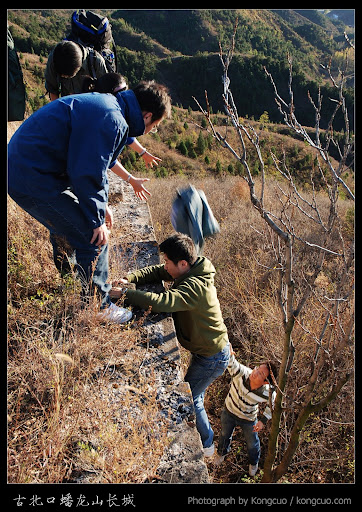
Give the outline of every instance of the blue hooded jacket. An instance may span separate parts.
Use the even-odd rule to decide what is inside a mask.
[[[8,145],[8,189],[40,199],[51,199],[70,187],[79,200],[79,204],[93,229],[104,223],[106,206],[108,199],[108,186],[107,169],[113,167],[126,142],[128,137],[134,137],[144,134],[145,126],[141,109],[133,91],[127,90],[117,94],[91,93],[72,95],[58,99],[41,108],[33,114],[18,128]]]
[[[171,217],[171,221],[172,225],[176,231],[183,233],[191,237],[195,245],[198,255],[202,254],[205,238],[220,232],[220,228],[209,205],[205,193],[201,190],[197,190],[192,184],[186,188],[181,190],[177,190],[177,195],[172,204]]]

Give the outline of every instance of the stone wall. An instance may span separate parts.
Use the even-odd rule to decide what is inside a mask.
[[[175,332],[172,316],[150,314],[143,325],[147,328],[148,348],[144,364],[151,365],[157,376],[158,383],[157,396],[162,412],[168,419],[168,435],[170,442],[165,450],[157,471],[160,481],[171,483],[209,483],[207,467],[204,461],[203,451],[200,437],[196,429],[194,408],[189,384],[183,381],[180,352]],[[119,245],[113,250],[119,250],[129,263],[128,271],[159,263],[159,254],[153,226],[148,204],[137,199],[131,186],[124,183],[110,172],[109,176],[110,186],[110,204],[112,208],[115,222],[124,226],[124,237],[120,236]],[[142,288],[160,292],[164,288],[153,285]]]

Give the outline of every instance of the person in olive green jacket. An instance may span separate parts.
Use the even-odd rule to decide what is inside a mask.
[[[184,380],[190,383],[196,414],[196,425],[202,440],[205,456],[211,456],[214,452],[213,433],[204,406],[204,398],[206,389],[218,376],[222,375],[228,364],[230,352],[227,330],[223,320],[214,282],[215,269],[212,263],[205,257],[197,257],[196,248],[190,237],[180,233],[176,233],[161,243],[159,247],[164,256],[165,264],[147,267],[130,274],[124,279],[120,280],[119,284],[127,285],[129,283],[142,284],[154,282],[173,281],[172,287],[166,291],[159,293],[119,288],[113,288],[110,293],[111,297],[116,298],[124,294],[127,303],[146,309],[151,306],[153,312],[172,313],[178,340],[182,346],[191,352],[192,358]]]

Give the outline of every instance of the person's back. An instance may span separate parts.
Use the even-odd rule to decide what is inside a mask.
[[[96,93],[67,96],[42,107],[22,124],[9,142],[8,150],[9,160],[9,187],[20,192],[26,190],[35,197],[53,196],[57,194],[84,172],[97,168],[100,175],[112,164],[113,154],[110,150],[112,147],[116,158],[118,148],[127,134],[128,126],[121,107],[123,100],[112,95]],[[138,104],[131,90],[124,93],[139,110]],[[142,122],[139,131],[144,127]],[[117,133],[123,134],[121,139]]]
[[[49,55],[45,73],[45,88],[49,93],[52,100],[58,98],[60,94],[63,97],[69,95],[82,93],[83,80],[86,75],[94,75],[98,78],[107,73],[107,68],[104,59],[99,53],[88,48],[76,42],[66,40],[59,43]]]

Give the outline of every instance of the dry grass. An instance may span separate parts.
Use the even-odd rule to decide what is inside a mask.
[[[152,378],[144,376],[141,370],[143,353],[140,347],[141,331],[139,327],[105,326],[95,322],[91,309],[81,310],[78,303],[79,285],[71,276],[65,281],[60,280],[53,265],[47,232],[9,199],[8,205],[9,267],[9,356],[8,360],[9,482],[64,482],[68,481],[117,482],[140,482],[152,480],[165,443],[165,428],[159,418]],[[272,262],[268,238],[258,214],[250,205],[247,188],[241,177],[197,178],[174,177],[165,179],[152,179],[148,186],[153,195],[149,202],[156,235],[159,242],[173,231],[169,214],[176,189],[191,183],[205,192],[211,207],[221,226],[221,233],[207,241],[204,252],[213,262],[217,270],[216,284],[230,339],[239,357],[247,364],[253,365],[266,358],[280,358],[283,336],[279,310],[275,298],[275,278],[273,272],[264,268]],[[340,397],[312,423],[307,426],[287,479],[296,482],[319,481],[353,481],[353,383],[343,389]],[[333,288],[336,270],[330,262],[320,277],[314,298],[303,318],[303,329],[297,325],[294,337],[298,349],[294,365],[295,371],[290,389],[292,406],[303,390],[303,384],[308,377],[308,362],[316,347],[312,334],[319,329],[324,317],[319,301],[325,291]],[[236,432],[228,464],[220,468],[208,465],[213,482],[248,482],[245,472],[247,462],[242,434]],[[212,385],[207,395],[206,403],[217,440],[220,425],[220,412],[230,383],[226,373]],[[121,275],[128,263],[118,260],[111,262],[111,275]],[[352,348],[348,355],[344,350],[337,362],[341,368],[352,363]],[[349,205],[341,203],[340,216],[345,220]],[[350,311],[341,311],[341,324],[346,325]],[[291,420],[286,417],[283,432],[288,432]],[[267,431],[262,438],[263,454],[267,444]],[[301,223],[298,228],[308,230],[310,225]],[[183,354],[185,368],[188,354]]]
[[[73,481],[120,483],[152,480],[165,446],[166,431],[156,400],[155,383],[153,377],[142,372],[144,350],[141,344],[141,322],[125,326],[101,324],[95,320],[94,304],[82,310],[79,303],[79,284],[71,275],[62,281],[58,276],[52,261],[47,232],[9,199],[8,207],[9,223],[8,388],[8,481],[14,483],[53,483]],[[120,273],[122,264],[118,259],[117,264]]]
[[[267,359],[280,360],[283,348],[284,335],[280,310],[276,297],[277,282],[271,245],[272,238],[256,210],[250,204],[248,187],[241,177],[213,178],[169,178],[152,182],[149,187],[153,194],[149,204],[159,243],[173,231],[169,218],[169,214],[176,190],[190,183],[204,190],[213,211],[221,226],[221,232],[206,242],[204,253],[215,265],[218,294],[231,342],[240,360],[251,367]],[[289,472],[283,480],[291,482],[354,482],[354,387],[351,381],[345,386],[337,399],[316,418],[312,418],[307,424]],[[296,348],[296,353],[285,399],[286,411],[283,421],[277,461],[281,456],[286,445],[294,416],[303,398],[304,389],[310,378],[310,370],[316,347],[316,338],[320,333],[326,317],[326,305],[325,296],[332,296],[343,269],[343,263],[327,258],[324,269],[317,280],[313,295],[294,329],[293,338]],[[331,385],[331,370],[338,368],[338,372],[353,370],[354,360],[353,346],[342,346],[343,332],[347,332],[352,312],[348,306],[339,309],[339,328],[335,328],[335,338],[328,348],[328,362],[320,378],[320,394]],[[231,454],[227,458],[228,463],[218,468],[209,463],[210,475],[214,482],[239,482],[250,481],[246,474],[248,463],[242,434],[236,430]],[[229,375],[225,374],[211,385],[206,396],[206,404],[217,439],[220,427],[220,414],[229,385]],[[301,245],[296,244],[294,274],[297,281],[303,283],[302,274],[308,272],[314,256]],[[319,243],[320,235],[311,222],[306,222],[295,210],[293,219],[296,230],[312,243]],[[339,208],[341,231],[347,241],[351,233],[348,201],[340,201]],[[266,199],[274,212],[277,207],[275,185],[271,178],[268,184],[269,195]],[[321,215],[328,216],[328,198],[320,191],[318,198]],[[267,431],[261,436],[262,450],[262,463],[268,440]],[[341,243],[337,232],[333,243]],[[353,273],[348,277],[353,283]]]
[[[141,328],[135,324],[130,327],[106,326],[93,322],[92,309],[82,310],[79,305],[79,285],[73,277],[61,281],[54,267],[47,231],[8,199],[8,327],[9,337],[8,376],[8,478],[9,482],[43,483],[73,481],[112,482],[139,482],[151,480],[161,456],[165,440],[165,428],[159,418],[152,378],[142,373]],[[161,179],[152,178],[147,187],[152,193],[149,203],[156,236],[159,243],[173,231],[170,219],[171,205],[177,189],[191,184],[204,190],[221,228],[221,233],[206,242],[204,253],[215,265],[218,294],[230,339],[239,358],[249,365],[258,364],[262,359],[280,357],[283,337],[280,313],[275,296],[276,284],[270,234],[250,202],[248,186],[241,177],[222,174],[217,176],[199,159],[186,158],[169,148],[165,141],[175,134],[184,135],[183,122],[188,119],[187,112],[177,108],[178,124],[171,120],[161,124],[158,138],[147,134],[141,142],[163,160],[162,165],[176,175]],[[354,477],[354,389],[351,381],[328,408],[307,424],[286,480],[293,482],[352,482]],[[301,399],[315,348],[314,335],[320,330],[324,317],[323,296],[333,293],[341,268],[328,258],[309,304],[295,329],[294,337],[297,349],[290,386],[287,392],[291,395],[280,441],[280,452],[288,437],[297,400]],[[229,461],[219,468],[208,465],[213,482],[238,482],[249,481],[245,474],[247,463],[244,441],[241,433],[236,432]],[[217,440],[220,427],[220,413],[229,385],[228,375],[224,374],[208,389],[206,404]],[[339,206],[341,231],[347,240],[353,236],[353,212],[348,202],[341,200]],[[295,213],[295,227],[311,242],[318,242],[319,232]],[[336,355],[337,345],[330,359],[341,370],[353,365],[353,347]],[[309,270],[310,254],[300,246],[296,246],[296,277]],[[274,210],[277,206],[277,177],[269,174],[266,202]],[[121,276],[130,263],[119,259],[111,261],[110,279]],[[230,158],[214,147],[208,153],[213,167],[218,158],[225,166]],[[341,307],[338,327],[346,329],[351,311]],[[327,211],[328,202],[322,190],[317,196],[323,213]],[[196,140],[197,130],[190,123],[186,133]],[[270,146],[280,135],[264,133]],[[267,443],[267,429],[261,438],[263,454]],[[183,363],[186,368],[189,354],[182,350]],[[113,240],[117,239],[117,228],[124,234],[121,226],[114,229]],[[324,368],[322,376],[329,377],[328,370]],[[123,415],[132,406],[133,414]]]
[[[10,315],[10,329],[8,373],[9,468],[8,472],[9,482],[44,483],[72,481],[86,481],[111,483],[144,481],[153,477],[164,449],[166,430],[159,413],[155,395],[155,382],[140,371],[144,354],[137,338],[137,330],[127,327],[99,325],[89,310],[78,310],[74,304],[67,304],[67,298],[61,326],[55,327],[50,304],[43,309],[43,321],[33,319],[31,325],[25,325],[21,315]]]

